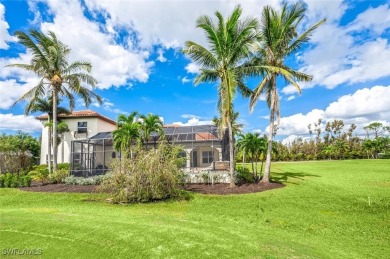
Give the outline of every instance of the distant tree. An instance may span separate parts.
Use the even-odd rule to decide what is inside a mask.
[[[239,114],[239,112],[234,112],[232,117],[231,119],[231,123],[234,137],[235,136],[236,136],[241,133],[242,133],[243,125],[243,124],[238,123],[237,118],[238,120]],[[215,116],[214,118],[213,116],[212,122],[214,126],[218,127],[218,129],[223,130],[222,123],[222,119]],[[223,132],[220,132],[220,134],[223,134]]]
[[[364,129],[367,133],[367,134],[369,138],[369,134],[372,133],[374,134],[374,138],[376,139],[383,134],[384,127],[382,123],[378,122],[374,122],[370,124],[369,125],[364,127]]]

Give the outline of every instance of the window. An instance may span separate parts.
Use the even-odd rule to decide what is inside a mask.
[[[87,133],[87,122],[78,122],[78,126],[77,133]]]
[[[213,151],[203,151],[202,154],[202,163],[205,164],[209,164],[213,162]]]

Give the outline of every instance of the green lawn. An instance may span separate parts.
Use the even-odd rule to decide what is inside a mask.
[[[30,193],[12,189],[0,189],[0,258],[4,248],[33,249],[39,248],[43,250],[42,258],[142,258],[285,258],[388,258],[390,253],[390,160],[339,161],[278,163],[273,164],[273,178],[286,183],[287,187],[262,193],[241,195],[219,196],[194,195],[191,201],[128,205],[112,205],[101,201],[103,195],[95,194]]]

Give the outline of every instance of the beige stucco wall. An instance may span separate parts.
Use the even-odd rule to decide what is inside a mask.
[[[95,135],[100,132],[112,131],[116,129],[116,126],[103,120],[99,118],[79,117],[81,118],[64,118],[60,120],[64,122],[68,125],[70,132],[64,133],[63,137],[64,139],[58,147],[58,163],[66,163],[70,162],[71,142],[73,140],[80,139],[84,139],[91,136]],[[40,164],[46,164],[46,157],[48,153],[48,129],[43,127],[42,132],[41,149],[41,153]],[[87,122],[88,134],[77,134],[77,130],[78,122]],[[43,125],[47,122],[43,121]]]

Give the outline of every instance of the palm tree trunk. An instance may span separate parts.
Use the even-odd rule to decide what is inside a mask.
[[[231,123],[231,122],[229,117],[227,124],[228,128],[229,140],[229,148],[230,172],[230,187],[235,187],[235,179],[234,174],[235,170],[234,159],[234,150],[233,139],[233,135]]]
[[[275,119],[275,108],[276,88],[276,78],[274,77],[273,76],[272,81],[273,86],[270,113],[270,122],[268,139],[267,152],[266,161],[266,165],[263,179],[260,181],[266,184],[267,184],[271,181],[269,181],[271,165],[272,144],[273,140],[274,123]]]
[[[51,153],[52,155],[51,149],[52,135],[51,128],[50,123],[51,125],[51,119],[49,114],[48,117],[48,126],[47,124],[48,130],[48,170],[50,174],[52,173],[51,158]]]
[[[53,172],[56,173],[58,168],[57,165],[57,92],[54,88],[53,91]]]

